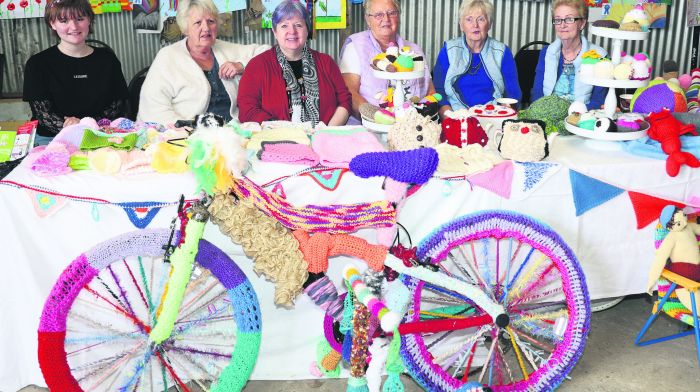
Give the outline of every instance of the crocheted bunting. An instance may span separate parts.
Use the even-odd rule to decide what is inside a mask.
[[[520,200],[524,199],[534,192],[538,188],[561,169],[561,165],[556,163],[542,162],[517,162],[513,161],[513,186],[511,192],[511,199]]]
[[[504,198],[509,199],[511,194],[513,175],[513,165],[512,161],[505,161],[495,166],[488,172],[478,174],[468,177],[468,181],[472,184],[488,190]]]
[[[115,203],[119,206],[123,208],[132,224],[139,229],[143,229],[148,226],[160,210],[162,204],[153,202],[126,202],[124,203]]]
[[[331,169],[320,171],[313,171],[303,174],[310,177],[318,184],[322,187],[327,190],[332,191],[336,190],[343,176],[350,169],[344,168],[337,169]]]
[[[281,197],[285,199],[286,199],[286,193],[283,186],[282,187],[282,183],[278,183],[273,187],[272,192],[275,193]]]
[[[687,202],[688,206],[692,209],[692,212],[696,212],[694,213],[700,212],[700,196],[696,196],[694,195],[689,198]]]
[[[65,205],[66,201],[66,198],[61,196],[55,195],[29,189],[25,189],[30,198],[35,212],[41,219],[52,215]]]
[[[622,194],[625,190],[608,184],[580,173],[573,170],[569,170],[571,184],[574,202],[576,210],[576,217],[580,216],[586,212]]]
[[[627,191],[634,209],[637,221],[637,229],[642,229],[658,219],[662,209],[667,205],[671,204],[681,208],[685,207],[685,204],[671,201],[631,191]]]

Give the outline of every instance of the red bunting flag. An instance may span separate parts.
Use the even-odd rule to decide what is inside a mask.
[[[669,204],[677,206],[681,208],[685,207],[685,204],[671,201],[640,193],[628,191],[628,193],[634,209],[637,221],[637,229],[642,229],[658,219],[662,209]]]

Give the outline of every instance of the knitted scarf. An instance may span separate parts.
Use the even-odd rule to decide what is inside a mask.
[[[317,70],[316,65],[311,53],[305,45],[302,52],[303,78],[303,85],[305,92],[302,97],[302,88],[299,84],[290,65],[279,47],[275,45],[276,57],[282,69],[287,88],[291,92],[292,122],[302,122],[311,121],[315,127],[319,120],[319,88]]]

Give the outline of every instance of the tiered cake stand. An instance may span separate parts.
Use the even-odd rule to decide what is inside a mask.
[[[603,79],[588,77],[581,77],[583,83],[609,88],[605,101],[604,116],[612,119],[616,118],[617,99],[615,89],[627,89],[643,87],[649,84],[649,80],[625,80]],[[638,139],[646,135],[647,128],[632,132],[597,132],[577,127],[566,122],[566,129],[572,133],[588,139],[594,147],[598,148],[607,149],[617,148],[618,147],[604,142],[613,141],[626,141]],[[621,60],[622,45],[623,41],[647,40],[650,32],[638,32],[622,31],[615,29],[591,26],[590,31],[594,35],[612,39],[612,46],[611,59],[613,66],[620,64]]]
[[[373,71],[374,76],[380,79],[388,80],[391,87],[394,87],[393,99],[395,115],[400,118],[402,110],[403,103],[407,101],[407,95],[405,89],[407,82],[412,80],[419,79],[424,77],[424,71],[404,72],[389,72],[374,70]],[[377,133],[387,133],[392,125],[379,124],[362,118],[362,123],[364,127]]]

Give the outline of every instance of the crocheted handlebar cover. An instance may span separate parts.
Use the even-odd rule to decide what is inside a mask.
[[[331,256],[346,255],[355,257],[365,261],[370,268],[376,271],[382,271],[384,266],[384,260],[386,257],[388,250],[385,246],[370,244],[361,238],[346,234],[339,234],[333,235],[326,233],[317,233],[311,236],[306,232],[301,230],[297,230],[292,233],[299,243],[299,247],[303,254],[305,259],[309,266],[309,272],[314,273],[326,272],[328,268],[328,258]]]
[[[365,203],[321,206],[309,205],[302,207],[295,207],[279,195],[265,190],[244,176],[243,178],[235,180],[232,190],[238,197],[251,199],[254,205],[289,229],[317,232],[338,233],[351,233],[361,228],[374,227],[388,227],[396,224],[396,211],[387,200]]]
[[[421,184],[427,182],[431,177],[437,168],[439,160],[438,154],[434,148],[421,148],[407,151],[379,152],[374,152],[361,154],[355,157],[350,163],[349,168],[356,175],[363,178],[367,178],[375,176],[386,176],[400,182]]]

